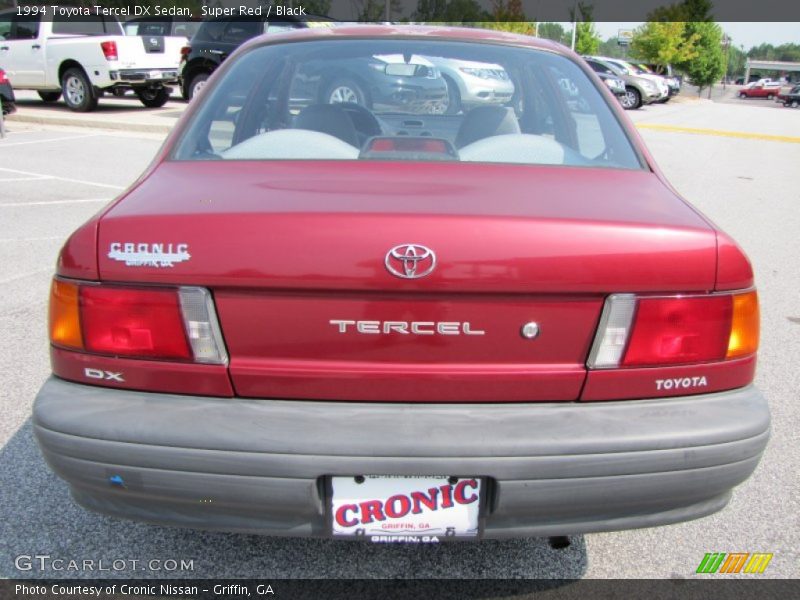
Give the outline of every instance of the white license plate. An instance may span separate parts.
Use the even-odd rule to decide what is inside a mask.
[[[452,478],[445,476],[367,476],[363,477],[332,477],[332,532],[334,536],[349,537],[363,537],[375,542],[438,542],[453,538],[474,538],[478,537],[482,487],[482,480],[478,478]]]
[[[148,79],[161,79],[162,77],[162,72],[160,71],[151,71],[150,70]]]

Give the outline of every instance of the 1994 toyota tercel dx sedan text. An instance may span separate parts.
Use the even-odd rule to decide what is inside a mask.
[[[763,396],[753,387],[760,317],[750,264],[736,244],[670,188],[611,93],[578,56],[559,45],[509,34],[465,29],[362,26],[296,32],[253,39],[216,72],[143,176],[118,199],[74,233],[61,251],[50,299],[50,333],[53,373],[34,402],[35,434],[47,461],[83,507],[111,515],[169,525],[280,535],[413,541],[559,535],[662,525],[708,515],[726,506],[732,490],[753,472],[768,440],[770,416]],[[445,115],[435,104],[421,110],[417,79],[437,76],[429,65],[446,59],[503,68],[515,89],[508,102]],[[367,93],[363,104],[328,102],[320,93],[338,60],[369,69],[390,69],[401,81],[389,107]]]

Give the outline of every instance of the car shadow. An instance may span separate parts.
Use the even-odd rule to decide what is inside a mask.
[[[567,549],[551,549],[547,539],[531,539],[431,545],[383,545],[315,539],[293,539],[199,531],[161,527],[111,518],[83,510],[72,501],[66,484],[50,472],[38,450],[29,418],[0,451],[0,489],[4,490],[0,522],[0,553],[0,578],[78,578],[107,577],[156,578],[383,579],[424,581],[473,579],[469,597],[516,597],[567,584],[583,576],[588,565],[585,537],[573,536]],[[43,554],[68,561],[102,560],[108,565],[117,560],[125,561],[125,567],[100,573],[96,570],[40,568],[35,559],[30,569],[16,557]],[[191,561],[191,568],[184,571],[148,570],[150,560],[167,561]],[[466,597],[460,587],[458,597]]]
[[[169,113],[173,113],[176,118],[181,115],[185,107],[172,105],[168,105],[158,108],[148,108],[142,105],[137,98],[133,97],[127,98],[108,97],[111,102],[101,98],[96,108],[90,113],[83,113],[90,115],[94,113],[99,114],[126,114],[146,111],[150,114],[161,114],[165,116]],[[76,114],[69,110],[63,100],[51,103],[46,103],[37,99],[18,98],[16,102],[18,110],[24,108],[31,108],[49,114]],[[171,103],[185,104],[178,100],[171,100]]]

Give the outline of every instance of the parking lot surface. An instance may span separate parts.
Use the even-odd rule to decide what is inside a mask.
[[[103,128],[105,116],[96,121],[101,128],[9,121],[9,136],[0,142],[0,338],[4,341],[0,356],[0,490],[0,577],[91,577],[95,576],[268,577],[614,578],[696,577],[695,570],[706,552],[769,552],[775,555],[762,577],[797,577],[800,573],[800,483],[795,466],[800,460],[800,372],[796,365],[800,350],[800,208],[800,193],[795,174],[800,163],[800,111],[763,109],[754,102],[736,103],[685,100],[629,112],[668,179],[688,199],[737,239],[752,259],[762,303],[762,338],[757,383],[769,399],[773,417],[773,437],[755,476],[737,489],[729,506],[720,513],[698,521],[654,529],[576,536],[567,550],[552,550],[543,539],[432,546],[390,546],[314,540],[293,540],[171,529],[121,521],[83,511],[71,501],[65,484],[48,471],[33,440],[29,418],[33,398],[49,371],[46,331],[46,302],[56,254],[68,234],[140,175],[160,145],[164,133]],[[67,560],[126,561],[126,568],[112,572],[17,569],[14,558],[38,553]],[[147,570],[147,560],[193,561],[191,571]],[[130,119],[176,118],[150,114],[131,100]]]

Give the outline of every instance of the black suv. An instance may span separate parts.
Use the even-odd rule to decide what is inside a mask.
[[[240,45],[252,38],[265,33],[280,33],[295,29],[317,26],[330,26],[333,22],[323,17],[309,16],[300,18],[282,17],[280,21],[268,20],[265,16],[259,17],[233,16],[234,17],[216,18],[203,21],[199,29],[192,39],[189,46],[183,48],[181,62],[181,90],[184,99],[189,100],[199,91],[216,68]]]
[[[796,108],[800,107],[800,85],[795,85],[788,93],[781,95],[780,94],[778,99],[783,101],[784,106],[789,107]]]

